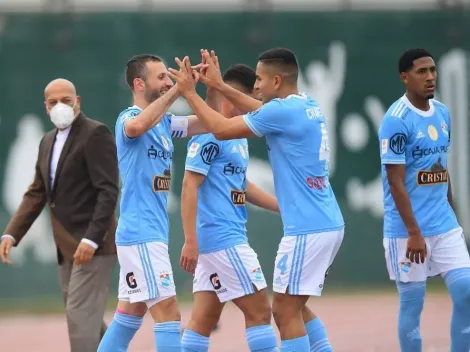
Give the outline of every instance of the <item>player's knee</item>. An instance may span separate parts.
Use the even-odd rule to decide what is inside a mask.
[[[400,309],[402,313],[413,315],[417,315],[421,314],[424,304],[426,286],[426,282],[414,282],[404,283],[398,282],[398,288],[400,299]]]
[[[272,310],[272,315],[277,325],[279,326],[288,324],[293,318],[295,315],[295,313],[292,308],[287,306],[284,304],[282,299],[276,299],[276,297],[273,301]]]
[[[188,323],[187,329],[191,330],[200,334],[204,336],[210,336],[210,335],[216,326],[219,320],[220,316],[217,314],[211,312],[207,312],[204,314],[195,314],[194,310]]]
[[[153,305],[149,306],[149,310],[152,316],[156,322],[177,321],[181,321],[181,315],[178,306],[177,300],[175,296],[163,300]]]
[[[459,294],[454,295],[453,302],[456,307],[467,308],[470,304],[470,282],[467,282],[466,285],[462,285],[461,289]]]
[[[288,325],[294,320],[302,317],[302,312],[308,299],[308,296],[294,296],[287,294],[283,294],[275,293],[273,299],[272,310],[273,316],[275,321],[278,326]]]
[[[454,305],[456,309],[466,309],[470,303],[470,268],[464,268],[460,269],[456,269],[451,271],[444,276],[444,279],[449,289],[452,299]]]
[[[267,325],[271,323],[272,312],[270,304],[268,299],[264,300],[257,302],[252,307],[248,307],[248,309],[245,309],[243,313],[244,313],[245,319],[247,326]]]

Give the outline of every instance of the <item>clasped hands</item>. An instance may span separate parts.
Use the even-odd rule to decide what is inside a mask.
[[[207,49],[201,49],[201,63],[197,65],[193,66],[188,56],[185,56],[182,61],[178,58],[174,59],[180,70],[169,68],[169,75],[176,83],[177,88],[180,95],[186,97],[192,94],[196,94],[196,85],[199,81],[206,85],[209,88],[213,88],[215,89],[223,83],[222,75],[221,74],[218,59],[214,51],[209,52]]]

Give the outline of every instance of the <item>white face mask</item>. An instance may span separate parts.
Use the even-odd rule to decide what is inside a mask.
[[[61,103],[57,103],[49,112],[51,120],[57,128],[62,129],[68,128],[72,123],[75,117],[74,111],[72,107],[66,104]]]

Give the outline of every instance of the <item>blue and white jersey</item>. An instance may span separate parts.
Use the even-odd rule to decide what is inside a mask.
[[[185,137],[187,129],[187,118],[176,118],[168,112],[158,124],[142,135],[136,138],[128,138],[124,128],[127,121],[136,118],[142,111],[139,107],[133,106],[121,112],[117,120],[115,127],[119,171],[122,184],[121,191],[120,214],[116,236],[116,244],[122,246],[150,242],[159,242],[168,243],[169,225],[167,210],[168,195],[171,183],[171,168],[174,149],[171,136]]]
[[[248,144],[246,139],[238,139],[223,141],[219,141],[210,133],[192,138],[188,144],[188,150],[185,169],[206,176],[203,182],[198,189],[197,230],[198,244],[200,253],[207,253],[221,250],[238,245],[247,243],[246,230],[247,212],[245,202],[245,196],[247,187],[246,174],[249,159]]]
[[[405,187],[409,196],[415,217],[423,236],[430,236],[444,233],[459,227],[455,214],[447,199],[449,174],[447,169],[448,155],[450,149],[451,121],[448,108],[443,104],[435,100],[430,100],[430,109],[425,112],[414,107],[405,95],[390,106],[383,119],[378,134],[379,138],[382,169],[382,179],[384,195],[384,237],[407,237],[408,233],[405,225],[399,214],[390,191],[385,165],[390,164],[401,164],[406,166]]]
[[[328,165],[329,157],[328,134],[325,119],[317,102],[305,95],[291,95],[284,99],[275,99],[265,104],[259,109],[244,116],[245,122],[256,136],[265,136],[268,147],[268,152],[273,171],[275,192],[279,205],[284,228],[284,235],[289,236],[335,231],[344,227],[344,220],[329,180],[329,172]]]

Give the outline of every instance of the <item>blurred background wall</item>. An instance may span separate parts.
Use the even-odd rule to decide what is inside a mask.
[[[32,179],[39,142],[45,132],[53,127],[44,110],[43,88],[53,78],[64,77],[74,82],[82,99],[82,110],[91,117],[104,122],[114,131],[114,123],[120,111],[131,104],[131,95],[124,81],[125,60],[138,53],[154,53],[162,56],[168,65],[174,67],[174,57],[189,55],[193,62],[199,61],[199,48],[216,49],[223,71],[232,63],[245,63],[255,67],[260,52],[273,47],[284,46],[296,51],[302,70],[299,84],[302,90],[319,101],[327,118],[332,151],[332,182],[346,221],[345,240],[329,276],[328,286],[351,290],[364,287],[390,285],[386,272],[382,244],[383,207],[377,130],[384,112],[405,92],[397,71],[397,61],[403,51],[412,47],[424,47],[433,54],[438,65],[438,99],[449,106],[453,120],[453,148],[450,170],[461,223],[465,229],[470,229],[469,126],[468,121],[470,101],[470,0],[452,1],[425,0],[91,0],[0,0],[0,228],[4,229]],[[13,254],[14,267],[0,266],[0,300],[4,305],[20,299],[25,302],[59,296],[55,251],[46,209]],[[178,265],[183,236],[180,218],[180,194],[187,140],[176,140],[173,172],[174,177],[168,210],[171,216],[170,250],[179,294],[190,296],[192,277],[180,270]],[[268,280],[272,280],[273,261],[283,231],[279,217],[250,206],[248,229],[250,243],[258,253]],[[263,139],[251,139],[248,177],[269,192],[273,192],[272,176]],[[171,109],[176,114],[192,113],[183,99],[179,99]],[[113,294],[117,286],[117,269],[112,284]],[[202,85],[198,92],[205,94]]]

